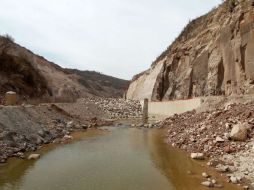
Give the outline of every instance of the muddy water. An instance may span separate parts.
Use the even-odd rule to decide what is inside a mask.
[[[179,151],[171,148],[164,143],[159,130],[132,129],[125,127],[119,128],[109,128],[110,132],[101,135],[101,132],[97,131],[89,132],[85,133],[83,138],[75,142],[61,146],[55,147],[51,146],[45,149],[41,150],[42,156],[39,160],[35,161],[17,160],[12,160],[7,164],[0,167],[0,190],[189,190],[196,190],[207,189],[200,186],[202,179],[201,174],[205,169],[200,164],[189,159],[186,155]],[[237,188],[229,184],[225,184],[223,189],[232,190]],[[187,174],[188,170],[192,172],[192,175]]]

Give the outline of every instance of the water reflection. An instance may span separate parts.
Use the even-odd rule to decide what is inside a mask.
[[[200,186],[201,178],[200,178],[203,168],[198,164],[181,152],[170,147],[164,143],[159,130],[131,129],[124,127],[120,128],[110,128],[111,132],[99,137],[100,132],[88,132],[82,140],[56,148],[51,146],[42,150],[43,157],[37,161],[17,160],[13,160],[4,166],[0,166],[0,190],[84,190],[156,190],[184,190],[191,189],[200,190],[205,188]],[[187,173],[188,169],[198,175],[189,176]],[[227,185],[225,189],[235,190],[235,186]]]
[[[201,165],[205,165],[205,163],[201,163],[193,160],[189,158],[186,154],[179,150],[169,146],[164,141],[163,135],[161,130],[149,130],[144,133],[144,140],[151,157],[155,165],[160,169],[163,174],[167,176],[170,182],[175,189],[179,190],[183,190],[195,188],[195,190],[201,190],[206,189],[199,184],[204,180],[201,176],[202,172],[206,171],[207,169]],[[224,185],[224,190],[229,190],[240,189],[234,185],[226,183],[219,178],[219,182]],[[218,177],[218,174],[216,174],[211,171],[214,175]],[[192,174],[191,176],[189,173],[190,171]]]

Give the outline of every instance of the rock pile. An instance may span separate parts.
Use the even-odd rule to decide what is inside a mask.
[[[83,99],[83,101],[88,101],[93,103],[96,105],[108,115],[109,115],[110,119],[120,119],[137,118],[141,117],[142,113],[142,110],[140,102],[135,100],[129,100],[110,98],[91,98],[87,99]]]
[[[196,113],[196,111],[192,111],[170,117],[160,123],[159,126],[167,128],[167,142],[176,147],[183,149],[191,154],[192,159],[197,159],[197,155],[204,155],[212,158],[207,165],[214,167],[218,172],[227,173],[228,178],[228,182],[239,184],[243,182],[243,179],[247,179],[253,183],[252,186],[254,186],[254,139],[254,103],[249,103],[247,104],[232,104],[224,108],[200,113]],[[212,183],[210,181],[206,181],[203,185],[211,187]],[[244,186],[244,189],[248,189],[248,186]]]
[[[254,142],[251,142],[246,145],[247,149],[248,150],[238,152],[234,154],[226,154],[222,156],[221,161],[222,161],[228,165],[234,165],[236,169],[232,171],[233,173],[228,175],[229,179],[232,183],[237,183],[241,182],[244,178],[252,182],[252,186],[254,187]]]
[[[200,113],[196,113],[196,111],[192,111],[179,115],[175,115],[167,119],[160,123],[160,127],[168,127],[167,134],[167,142],[172,145],[185,150],[191,153],[194,152],[199,152],[203,153],[208,156],[222,155],[226,153],[231,153],[241,151],[247,149],[246,145],[249,140],[253,137],[254,133],[253,126],[254,128],[254,104],[235,104],[228,106],[224,109],[219,109],[211,112],[209,111]]]
[[[82,125],[80,125],[71,121],[67,122],[61,119],[57,119],[50,123],[49,122],[47,127],[43,126],[37,130],[32,130],[27,133],[17,130],[11,130],[7,129],[0,131],[0,163],[5,163],[8,157],[12,157],[25,158],[24,152],[30,151],[34,151],[44,144],[55,142],[63,142],[68,140],[72,138],[69,134],[74,131],[83,129],[85,127]],[[33,157],[29,157],[29,159],[36,159]],[[61,141],[54,141],[59,138]],[[72,123],[72,125],[69,124]]]

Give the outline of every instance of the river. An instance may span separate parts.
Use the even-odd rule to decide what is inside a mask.
[[[15,159],[11,159],[7,164],[0,166],[0,190],[193,190],[201,190],[206,189],[199,184],[203,181],[201,176],[202,172],[207,171],[202,165],[202,163],[192,160],[184,153],[167,145],[163,141],[161,130],[153,129],[140,129],[123,127],[110,127],[104,132],[100,130],[92,130],[78,135],[80,139],[60,146],[52,145],[43,148],[38,152],[43,155],[40,159],[35,161]],[[233,190],[238,187],[225,183],[223,189],[228,190]],[[187,172],[191,170],[192,176]]]

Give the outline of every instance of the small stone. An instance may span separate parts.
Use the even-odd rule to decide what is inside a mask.
[[[238,182],[237,178],[235,176],[231,176],[230,179],[231,182],[235,184],[239,183]]]
[[[81,124],[82,129],[86,129],[84,130],[88,129],[88,125],[83,124],[82,126]]]
[[[204,181],[206,182],[202,182],[201,185],[208,187],[213,187],[215,185],[213,183],[209,181]]]
[[[35,160],[40,158],[40,154],[31,154],[30,156],[29,154],[28,160]]]
[[[200,160],[204,160],[204,154],[202,153],[191,153],[191,158],[194,159]]]
[[[216,142],[221,143],[225,141],[225,140],[218,136],[216,138]]]
[[[215,169],[220,172],[226,172],[230,169],[229,168],[228,166],[221,165],[223,164],[218,164]]]
[[[202,172],[202,176],[205,178],[208,178],[210,176],[208,174],[204,172],[203,174]]]
[[[69,135],[65,135],[63,138],[63,140],[72,140],[73,138],[73,137]]]

